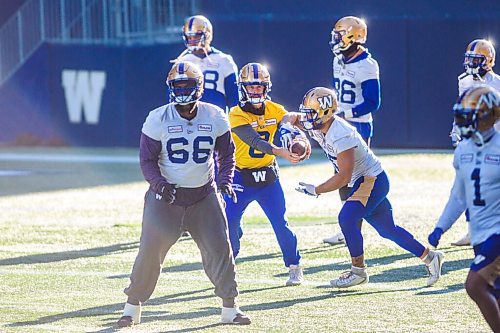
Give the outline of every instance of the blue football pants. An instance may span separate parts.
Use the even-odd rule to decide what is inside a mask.
[[[357,180],[354,185],[351,193],[341,210],[338,217],[340,226],[345,237],[347,246],[349,250],[351,257],[358,257],[364,253],[363,246],[363,237],[359,228],[356,222],[363,218],[376,229],[379,234],[383,237],[391,240],[403,248],[416,256],[421,257],[425,250],[425,246],[416,240],[408,231],[394,223],[391,204],[386,197],[389,191],[389,181],[384,171],[375,177],[362,177]]]
[[[263,210],[271,224],[275,234],[282,253],[285,266],[298,265],[301,257],[298,248],[296,235],[291,229],[288,223],[286,215],[286,208],[284,194],[279,179],[272,183],[261,187],[252,187],[243,185],[241,175],[238,171],[235,171],[234,179],[233,183],[240,185],[243,191],[236,191],[238,200],[236,204],[229,198],[225,196],[229,235],[234,257],[236,258],[240,250],[240,240],[243,235],[242,221],[242,217],[248,205],[255,200]]]

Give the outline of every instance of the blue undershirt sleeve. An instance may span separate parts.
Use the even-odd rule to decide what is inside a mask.
[[[234,72],[225,78],[224,82],[224,86],[226,95],[226,102],[229,108],[231,108],[236,105],[237,105],[239,100],[238,93],[238,88],[236,82],[236,75]]]
[[[365,81],[361,83],[362,93],[364,100],[364,102],[358,105],[352,109],[352,113],[354,117],[358,117],[370,113],[374,113],[379,109],[381,101],[380,86],[380,81],[376,79],[371,79]]]

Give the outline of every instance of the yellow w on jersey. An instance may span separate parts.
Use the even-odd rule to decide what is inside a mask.
[[[265,110],[264,115],[257,115],[243,111],[239,105],[232,108],[229,114],[229,121],[232,128],[244,125],[251,125],[254,130],[258,132],[262,139],[266,140],[267,142],[272,143],[279,124],[283,117],[287,112],[282,105],[268,100],[265,103]],[[251,147],[243,141],[236,135],[232,133],[236,148],[235,154],[236,166],[241,169],[246,168],[259,168],[268,166],[274,163],[276,156],[263,153]]]

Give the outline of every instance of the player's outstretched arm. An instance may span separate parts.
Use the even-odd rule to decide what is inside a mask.
[[[282,157],[286,159],[292,163],[297,163],[300,161],[300,157],[296,154],[292,153],[285,148],[277,147],[265,140],[261,138],[259,134],[249,125],[243,125],[232,128],[232,131],[243,141],[251,147],[259,151],[263,152],[267,154],[274,155]]]
[[[299,124],[299,119],[300,113],[296,112],[287,112],[283,117],[280,123],[280,125],[287,124],[289,124],[293,126],[297,126],[301,124]]]
[[[355,160],[354,153],[354,147],[341,152],[337,156],[337,162],[339,171],[332,177],[325,182],[316,187],[316,192],[319,196],[319,194],[325,193],[337,190],[347,185],[351,180],[354,167]]]
[[[450,229],[453,224],[457,221],[461,214],[465,211],[466,207],[465,196],[465,191],[463,181],[459,178],[457,173],[452,189],[450,193],[449,199],[434,229],[428,237],[429,244],[434,245],[432,246],[437,247],[440,239],[443,233]]]

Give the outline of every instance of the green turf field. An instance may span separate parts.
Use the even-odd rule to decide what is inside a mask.
[[[346,290],[331,289],[329,281],[351,266],[346,247],[322,245],[321,239],[338,230],[337,219],[340,203],[337,192],[316,198],[308,197],[293,190],[297,181],[318,182],[332,175],[333,168],[319,155],[304,165],[281,168],[282,182],[286,192],[290,222],[298,236],[307,283],[299,287],[283,287],[287,276],[272,229],[257,205],[247,210],[242,248],[237,264],[241,307],[254,321],[249,328],[219,325],[220,300],[213,295],[213,287],[203,272],[197,247],[190,238],[181,239],[168,254],[156,291],[143,308],[143,323],[125,332],[487,332],[488,328],[475,304],[466,295],[463,285],[473,253],[469,248],[448,246],[450,242],[462,234],[466,227],[463,218],[443,237],[441,244],[446,256],[442,279],[433,287],[425,287],[424,265],[410,254],[378,236],[372,227],[365,223],[363,229],[370,284]],[[136,152],[130,150],[0,149],[0,332],[118,332],[114,324],[121,314],[125,297],[122,291],[128,284],[128,276],[137,253],[144,193],[147,188],[135,159]],[[424,242],[446,203],[453,176],[449,154],[421,154],[383,155],[381,159],[391,180],[392,189],[390,195],[396,220]]]

